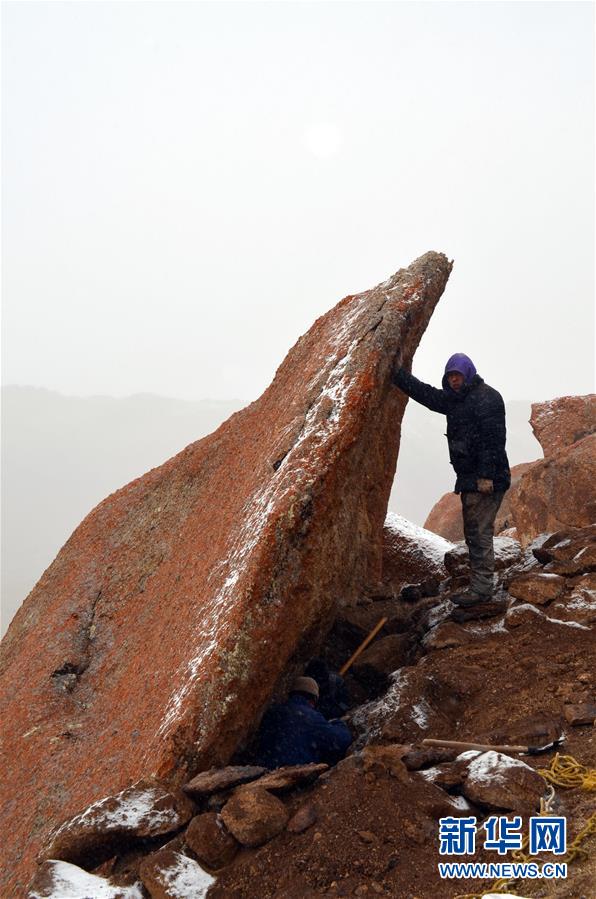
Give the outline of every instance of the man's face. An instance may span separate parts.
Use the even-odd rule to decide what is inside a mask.
[[[464,383],[464,376],[459,372],[453,371],[447,373],[447,377],[448,383],[452,390],[459,391],[462,387]]]

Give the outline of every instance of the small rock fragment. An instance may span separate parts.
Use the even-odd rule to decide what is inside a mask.
[[[310,802],[301,806],[296,812],[290,820],[287,826],[287,830],[292,833],[301,833],[305,831],[317,821],[318,815],[317,808]]]
[[[584,703],[570,704],[564,705],[564,715],[569,724],[573,726],[588,725],[594,725],[596,721],[596,703],[586,702]]]
[[[192,819],[186,831],[185,838],[186,843],[199,860],[210,868],[217,870],[229,864],[238,852],[239,845],[232,835],[227,832],[221,822],[218,815],[212,812],[207,812]]]

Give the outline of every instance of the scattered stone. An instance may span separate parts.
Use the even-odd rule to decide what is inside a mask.
[[[99,896],[103,899],[143,899],[144,894],[140,882],[130,886],[117,886],[111,883],[106,878],[92,874],[73,864],[59,860],[46,860],[40,865],[27,892],[27,899],[65,899],[71,897],[94,899]]]
[[[565,591],[566,585],[565,579],[559,575],[541,572],[537,573],[530,573],[517,577],[510,582],[507,589],[510,595],[517,599],[539,605],[545,605],[559,597]]]
[[[230,863],[238,852],[239,845],[232,835],[225,830],[218,815],[212,812],[208,812],[193,818],[188,827],[185,834],[185,841],[188,846],[201,862],[211,869],[217,870],[224,867]]]
[[[505,622],[508,627],[517,627],[535,623],[536,616],[543,616],[539,609],[533,605],[524,603],[519,605],[512,605],[507,611],[505,617]]]
[[[254,788],[244,788],[237,791],[224,807],[221,813],[221,817],[227,829],[241,844],[251,847],[259,846],[269,841],[284,829],[289,819],[289,814],[283,802],[264,789],[255,786]]]
[[[371,844],[377,841],[376,835],[369,831],[357,831],[357,833],[362,842],[366,844]]]
[[[50,841],[40,854],[40,859],[58,859],[93,867],[110,856],[121,843],[159,836],[175,831],[191,820],[195,810],[193,803],[180,792],[175,794],[168,791],[156,781],[143,780],[112,797],[106,797],[94,803],[82,812],[68,820],[50,835]]]
[[[467,621],[480,620],[495,617],[504,614],[507,610],[507,600],[493,599],[489,601],[485,601],[466,607],[455,607],[451,613],[451,617],[455,622],[462,623]]]
[[[267,768],[254,766],[230,766],[222,768],[214,768],[200,773],[189,782],[184,785],[182,789],[190,796],[199,800],[214,793],[220,792],[257,779],[267,772]]]
[[[564,560],[556,560],[547,564],[544,569],[546,572],[550,572],[568,577],[572,577],[586,573],[596,571],[596,542],[590,542],[592,543],[580,545],[572,558]]]
[[[311,827],[318,820],[318,813],[316,808],[313,803],[307,802],[299,808],[290,820],[287,826],[287,830],[292,833],[302,833]]]
[[[215,879],[208,873],[202,869],[198,863],[184,854],[167,849],[162,849],[148,856],[141,865],[140,874],[143,884],[153,899],[204,899],[207,895],[209,888],[215,883]]]
[[[573,726],[588,725],[594,725],[596,722],[596,704],[592,702],[569,704],[564,706],[564,715],[569,724]]]
[[[281,767],[270,772],[261,777],[254,785],[272,792],[283,791],[292,789],[299,785],[305,785],[313,782],[330,767],[326,764],[311,763],[311,764]]]
[[[546,789],[544,780],[535,770],[520,760],[495,751],[476,753],[469,764],[467,776],[460,790],[471,802],[493,809],[507,809],[523,814],[534,812],[540,806],[540,800]]]
[[[465,645],[471,641],[473,637],[465,628],[453,621],[447,621],[434,628],[425,635],[423,642],[424,647],[428,650],[436,650]]]

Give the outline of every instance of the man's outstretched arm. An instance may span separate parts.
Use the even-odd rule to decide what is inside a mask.
[[[444,414],[448,411],[444,393],[443,391],[421,381],[414,377],[411,373],[400,367],[394,366],[392,374],[392,382],[411,398],[433,411]]]

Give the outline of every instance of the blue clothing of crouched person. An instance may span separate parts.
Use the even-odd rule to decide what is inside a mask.
[[[285,703],[272,706],[264,715],[259,733],[259,742],[256,761],[258,765],[272,769],[284,766],[317,763],[335,764],[343,758],[352,741],[352,735],[344,721],[328,721],[315,707],[319,693],[317,681],[308,677],[298,677],[293,683],[289,698]]]

